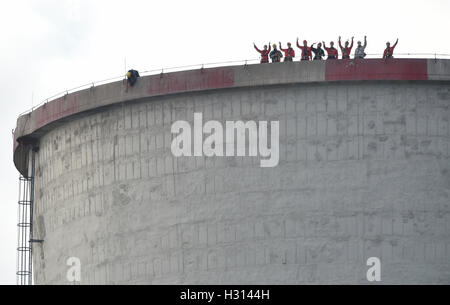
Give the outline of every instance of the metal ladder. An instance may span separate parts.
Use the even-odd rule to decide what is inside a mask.
[[[33,182],[31,177],[27,178],[21,175],[19,179],[19,190],[18,213],[18,235],[17,258],[17,285],[32,285],[32,258],[31,260],[32,253],[30,240],[31,238],[31,216],[32,202],[31,185]]]
[[[33,285],[33,279],[32,272],[33,268],[32,264],[33,242],[42,242],[42,240],[33,240],[33,215],[34,193],[35,158],[36,149],[31,149],[30,153],[31,155],[31,174],[28,178],[22,175],[19,178],[19,189],[18,212],[18,222],[17,227],[18,227],[17,250],[16,281],[17,285]]]

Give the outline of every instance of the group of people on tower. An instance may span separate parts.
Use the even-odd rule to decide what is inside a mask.
[[[302,46],[299,43],[299,38],[297,38],[297,46],[301,51],[301,61],[318,60],[322,60],[325,55],[325,50],[327,53],[327,59],[329,60],[338,59],[338,50],[334,47],[334,43],[332,40],[328,48],[324,42],[320,43],[313,43],[310,47],[305,39]],[[272,62],[280,62],[283,57],[282,50],[284,53],[284,62],[292,62],[295,56],[295,52],[289,41],[287,44],[287,48],[283,49],[281,42],[279,42],[279,51],[276,44],[272,44],[273,50],[271,48],[271,44],[265,45],[261,51],[254,42],[254,47],[261,55],[261,63],[269,63],[269,57]],[[351,50],[352,50],[354,42],[354,36],[351,40],[351,44],[347,39],[343,47],[341,43],[341,36],[338,41],[341,52],[342,59],[350,59]],[[354,57],[356,59],[364,59],[366,55],[365,50],[367,46],[367,38],[365,35],[363,45],[360,40],[357,42],[357,46],[355,50]],[[383,54],[383,59],[393,58],[393,53],[398,41],[398,39],[392,47],[388,41]]]

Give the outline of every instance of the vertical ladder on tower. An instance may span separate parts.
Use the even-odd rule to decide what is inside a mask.
[[[30,238],[31,232],[31,207],[32,203],[31,188],[32,178],[27,178],[21,175],[19,179],[19,190],[18,213],[18,235],[17,258],[17,285],[32,285],[31,248]]]
[[[33,242],[37,242],[33,238],[33,211],[34,197],[35,149],[30,150],[31,162],[31,172],[28,177],[21,175],[19,178],[19,189],[18,212],[18,222],[17,257],[16,276],[18,285],[33,285],[32,268],[33,270],[32,262]]]

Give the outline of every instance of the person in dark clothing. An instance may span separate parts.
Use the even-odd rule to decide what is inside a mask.
[[[352,37],[351,45],[349,47],[349,41],[346,41],[345,43],[345,47],[342,47],[341,41],[341,37],[339,37],[339,46],[341,49],[342,55],[342,59],[350,59],[350,54],[353,47],[354,39],[354,37]]]
[[[270,44],[269,42],[269,47],[266,45],[264,45],[264,49],[262,50],[258,49],[258,48],[254,42],[254,46],[255,50],[261,54],[261,58],[260,63],[269,63],[269,54],[271,50]]]
[[[282,57],[283,57],[282,53],[278,50],[276,44],[273,44],[273,50],[270,52],[269,57],[271,58],[272,62],[272,63],[279,62],[280,62]]]
[[[313,59],[314,60],[322,60],[325,55],[324,50],[320,47],[322,47],[322,44],[320,43],[318,43],[317,48],[314,48],[315,43],[313,43],[310,48],[315,55]]]
[[[140,77],[139,72],[135,70],[132,69],[128,71],[126,75],[127,77],[127,84],[132,87],[133,86],[134,86],[137,81],[137,78]]]
[[[397,40],[393,46],[391,47],[389,42],[386,43],[386,48],[383,54],[383,59],[387,60],[388,59],[393,58],[393,54],[394,50],[398,43],[398,38]]]
[[[332,40],[330,43],[330,48],[327,48],[325,42],[323,42],[323,45],[328,54],[328,58],[326,59],[338,59],[338,51],[335,47],[334,49],[334,43]]]
[[[295,57],[295,52],[293,48],[292,49],[291,44],[289,41],[287,44],[288,48],[287,49],[283,49],[280,41],[279,44],[280,50],[284,52],[285,53],[285,57],[284,62],[292,62],[294,57]]]

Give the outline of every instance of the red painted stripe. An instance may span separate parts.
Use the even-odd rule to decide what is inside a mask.
[[[35,130],[47,124],[57,120],[75,113],[79,112],[79,107],[78,94],[74,93],[64,97],[59,98],[43,105],[35,110],[33,114],[35,115],[36,119],[36,126],[34,126],[34,130]]]
[[[364,60],[328,60],[326,63],[326,73],[325,77],[326,81],[357,80],[428,80],[427,67],[427,59],[391,59],[386,61],[381,59],[366,59]]]
[[[234,69],[230,68],[221,68],[223,69],[199,70],[182,72],[158,75],[156,75],[149,77],[147,85],[147,94],[152,95],[157,95],[197,90],[212,89],[217,89],[231,87],[234,85]]]

